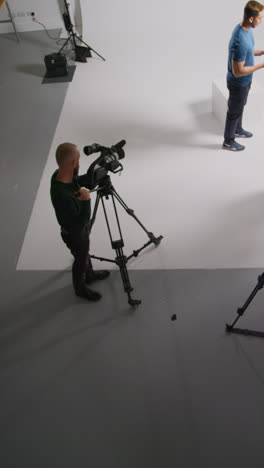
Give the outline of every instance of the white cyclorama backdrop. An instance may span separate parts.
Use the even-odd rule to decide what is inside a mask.
[[[18,263],[17,269],[55,269],[70,268],[71,255],[60,239],[59,231],[49,197],[50,174],[56,169],[55,151],[58,144],[64,141],[72,141],[80,147],[96,142],[108,147],[122,139],[126,139],[124,170],[121,176],[110,174],[116,190],[149,230],[165,238],[159,247],[144,253],[130,263],[132,269],[262,267],[264,263],[264,160],[262,152],[263,121],[251,129],[255,134],[253,139],[246,141],[246,151],[238,154],[221,150],[223,129],[211,113],[211,88],[213,79],[226,75],[227,49],[232,29],[242,18],[244,3],[237,1],[230,3],[225,0],[216,10],[209,1],[200,5],[195,1],[189,2],[188,9],[178,6],[173,0],[157,1],[112,1],[98,0],[95,5],[87,1],[81,1],[84,40],[107,59],[105,63],[95,55],[85,64],[79,63],[68,91],[40,185]],[[91,252],[112,259],[116,254],[111,248],[101,207],[91,237]],[[148,240],[144,233],[123,210],[119,209],[127,255]],[[264,48],[264,32],[262,25],[254,31],[257,48]],[[81,173],[85,172],[96,156],[81,156]],[[258,83],[264,82],[264,69],[257,74]],[[114,219],[109,205],[110,220]]]

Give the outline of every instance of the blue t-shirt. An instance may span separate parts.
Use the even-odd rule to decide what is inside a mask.
[[[253,34],[252,29],[246,30],[238,24],[235,28],[232,34],[229,44],[228,66],[227,81],[235,86],[242,87],[247,86],[251,83],[252,79],[252,73],[250,74],[239,77],[235,77],[232,72],[232,60],[237,62],[241,62],[245,61],[245,66],[254,66],[254,45],[255,43]]]

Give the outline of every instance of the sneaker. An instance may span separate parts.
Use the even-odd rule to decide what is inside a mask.
[[[225,149],[232,151],[241,151],[245,149],[245,146],[244,146],[240,144],[235,141],[233,141],[229,143],[224,142],[222,148]]]
[[[99,270],[97,271],[87,272],[86,275],[86,280],[85,280],[87,284],[91,283],[91,282],[99,280],[103,280],[110,276],[110,272],[106,270]]]
[[[235,133],[235,137],[248,138],[252,137],[253,135],[252,133],[247,131],[243,129],[242,129],[237,133]]]
[[[76,290],[75,289],[75,294],[79,297],[81,297],[87,299],[91,301],[96,301],[100,300],[102,296],[101,295],[100,293],[96,291],[86,287],[87,286],[82,286],[82,287]]]

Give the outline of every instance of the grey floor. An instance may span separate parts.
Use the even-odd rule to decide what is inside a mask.
[[[0,388],[1,431],[0,436],[1,468],[32,467],[154,468],[186,467],[217,468],[238,466],[242,468],[263,467],[264,369],[263,359],[264,339],[225,335],[225,323],[236,317],[236,308],[242,304],[256,283],[259,270],[195,270],[131,271],[131,281],[135,288],[134,296],[143,300],[140,309],[131,310],[126,302],[118,272],[113,273],[109,280],[97,287],[103,294],[103,300],[97,304],[89,304],[73,295],[69,271],[16,271],[16,265],[40,180],[67,89],[68,83],[41,85],[45,70],[43,56],[57,49],[44,32],[21,34],[21,43],[17,44],[12,34],[0,36],[1,72],[0,76],[1,116],[1,241]],[[264,329],[264,297],[260,291],[246,315],[240,322],[241,326],[260,330]],[[175,312],[178,320],[171,322],[171,316]]]

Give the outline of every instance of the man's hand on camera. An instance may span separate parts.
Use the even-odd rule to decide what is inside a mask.
[[[75,193],[76,197],[80,200],[82,201],[86,201],[90,199],[90,194],[89,190],[85,188],[81,188],[78,192]]]

